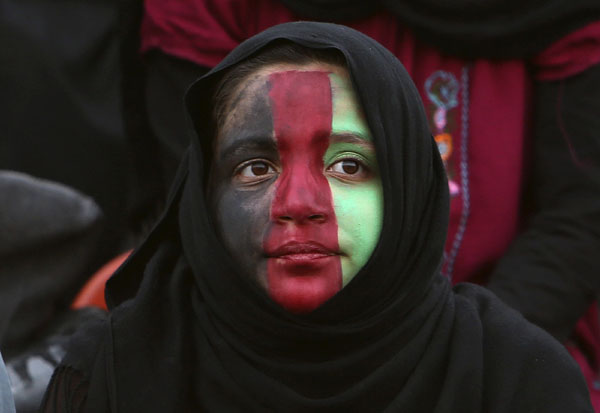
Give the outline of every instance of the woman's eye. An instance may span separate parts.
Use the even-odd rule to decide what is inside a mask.
[[[331,171],[340,174],[355,175],[363,171],[363,166],[357,161],[348,159],[344,159],[333,164],[330,168]]]
[[[344,158],[332,164],[327,168],[327,172],[338,179],[345,181],[360,182],[369,180],[372,176],[370,169],[365,164],[359,160],[350,158]]]
[[[262,161],[255,161],[245,165],[239,170],[238,174],[245,178],[249,178],[264,177],[264,176],[275,172],[274,168],[266,162]]]

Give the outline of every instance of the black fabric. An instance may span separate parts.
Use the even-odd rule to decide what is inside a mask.
[[[597,258],[600,232],[600,142],[597,135],[600,125],[598,110],[600,106],[600,65],[596,65],[582,73],[564,80],[538,83],[536,91],[533,158],[531,168],[531,180],[527,192],[529,199],[527,203],[531,217],[524,232],[513,242],[509,251],[499,262],[490,279],[489,288],[515,309],[562,341],[568,338],[577,322],[600,291],[600,264]]]
[[[300,16],[323,21],[328,20],[344,21],[351,20],[358,20],[369,16],[382,7],[375,1],[366,2],[362,0],[281,0],[282,3]]]
[[[119,46],[116,30],[118,14],[116,0],[92,0],[81,3],[66,0],[49,2],[42,0],[0,0],[0,88],[2,95],[0,102],[0,168],[19,171],[68,185],[94,198],[106,216],[103,232],[104,241],[98,245],[106,261],[127,247],[128,227],[127,206],[133,168],[121,118],[119,82]]]
[[[183,99],[189,85],[195,80],[209,71],[209,69],[184,60],[173,57],[157,51],[152,51],[144,56],[144,60],[146,71],[146,88],[145,99],[146,107],[149,117],[149,124],[156,137],[159,149],[159,158],[163,173],[164,186],[162,193],[166,196],[171,185],[181,158],[190,141],[190,131],[186,124],[185,109],[183,105]]]
[[[301,17],[326,21],[342,22],[366,17],[378,10],[386,11],[394,14],[403,23],[412,28],[419,38],[437,47],[444,53],[463,58],[490,58],[499,59],[527,57],[543,49],[571,31],[600,18],[600,3],[596,0],[487,0],[483,1],[461,0],[378,0],[359,3],[355,0],[280,0],[284,4]]]
[[[183,97],[188,86],[196,79],[207,72],[207,68],[154,51],[141,56],[139,52],[141,40],[140,29],[144,8],[143,2],[135,0],[124,0],[119,3],[119,24],[121,83],[122,101],[124,126],[135,166],[134,184],[128,207],[130,220],[135,231],[139,235],[146,234],[164,206],[167,195],[182,155],[189,143],[189,132],[186,127]]]
[[[164,174],[159,161],[162,157],[161,151],[150,127],[145,103],[146,99],[145,93],[146,73],[139,51],[140,47],[140,28],[143,11],[143,2],[135,0],[123,0],[118,2],[118,12],[119,68],[121,72],[120,84],[123,124],[135,171],[132,177],[132,185],[127,207],[129,221],[136,236],[142,239],[148,232],[150,223],[154,221],[163,207],[165,199],[164,183]]]
[[[38,411],[41,401],[55,368],[62,360],[67,350],[67,344],[70,338],[80,326],[103,315],[104,311],[94,307],[88,307],[78,310],[67,311],[55,317],[36,335],[36,339],[21,348],[19,354],[6,360],[6,366],[9,378],[12,385],[12,392],[17,413],[33,413]]]
[[[447,182],[437,148],[430,134],[418,93],[399,61],[375,41],[344,26],[302,22],[276,26],[241,44],[216,68],[192,86],[186,98],[196,135],[181,165],[166,213],[146,241],[108,283],[107,298],[112,311],[108,322],[96,324],[75,339],[63,365],[83,373],[89,386],[86,412],[128,412],[199,411],[222,412],[247,411],[323,411],[524,412],[592,412],[585,384],[571,357],[548,334],[530,324],[481,287],[464,284],[452,290],[439,271],[448,217]],[[344,289],[313,313],[300,316],[285,312],[243,276],[218,239],[207,214],[203,188],[206,150],[211,141],[210,100],[215,83],[225,70],[274,42],[286,40],[311,48],[335,48],[343,53],[374,139],[384,190],[384,223],[380,241],[369,262]],[[71,375],[56,373],[47,394],[54,395]],[[43,411],[57,411],[48,403]]]
[[[83,412],[86,404],[95,410],[104,413],[110,411],[104,393],[99,392],[101,397],[97,398],[89,394],[89,373],[94,367],[93,362],[96,358],[102,363],[102,357],[97,357],[98,353],[105,344],[103,334],[106,330],[106,316],[96,312],[97,317],[86,324],[86,328],[78,330],[70,344],[67,356],[53,373],[52,381],[45,394],[41,406],[41,411],[46,411],[66,413],[72,413]],[[98,369],[94,373],[96,383],[105,383],[103,374],[104,370],[98,364]],[[72,365],[73,354],[77,356],[77,361]]]

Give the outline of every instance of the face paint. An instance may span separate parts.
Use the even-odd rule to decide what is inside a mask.
[[[217,228],[227,248],[249,275],[258,281],[272,299],[288,310],[299,313],[312,311],[333,296],[352,279],[369,258],[379,238],[382,214],[382,193],[371,136],[345,71],[335,66],[314,64],[285,70],[261,70],[242,84],[243,88],[234,98],[218,137],[209,182],[209,196]]]
[[[332,73],[330,77],[332,86],[333,104],[332,139],[324,158],[325,165],[332,165],[345,159],[362,164],[364,173],[345,174],[337,175],[327,174],[331,189],[338,226],[338,239],[340,250],[344,252],[341,258],[344,287],[367,262],[379,240],[383,218],[383,193],[378,171],[377,161],[371,135],[348,77]]]
[[[262,160],[271,164],[278,164],[278,154],[272,131],[272,120],[266,79],[256,79],[248,84],[237,95],[217,138],[210,172],[208,198],[211,204],[212,214],[219,234],[228,250],[245,272],[266,289],[266,262],[262,244],[269,227],[271,206],[275,188],[273,184],[275,179],[269,170],[267,174],[254,176],[252,160]],[[262,173],[260,169],[255,167],[255,172]]]
[[[339,246],[337,240],[337,225],[328,181],[324,174],[323,157],[327,149],[331,132],[332,109],[330,81],[327,72],[305,71],[286,71],[272,73],[269,78],[271,85],[269,96],[271,100],[274,130],[282,168],[271,210],[272,228],[265,242],[265,250],[269,258],[267,268],[268,292],[273,299],[285,308],[294,312],[307,312],[315,309],[339,291],[342,286],[342,277]]]

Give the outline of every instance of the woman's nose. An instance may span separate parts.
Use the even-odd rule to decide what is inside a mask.
[[[299,224],[316,223],[325,223],[333,213],[329,185],[327,180],[322,173],[314,174],[307,171],[296,171],[293,173],[282,175],[276,192],[274,201],[272,205],[272,215],[275,220],[280,223],[294,223]]]

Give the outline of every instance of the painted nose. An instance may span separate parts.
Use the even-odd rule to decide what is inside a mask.
[[[329,184],[326,178],[321,174],[310,174],[305,171],[297,171],[286,176],[282,176],[281,181],[277,189],[272,208],[272,216],[277,222],[282,224],[289,223],[303,224],[312,223],[323,223],[327,221],[332,214],[332,209]]]

